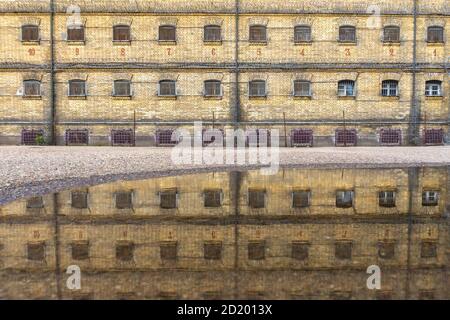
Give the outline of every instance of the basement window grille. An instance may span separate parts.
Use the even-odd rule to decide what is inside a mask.
[[[76,25],[78,26],[72,26],[67,29],[67,41],[85,41],[85,30],[84,26],[80,25]]]
[[[265,258],[265,245],[266,247],[265,241],[250,241],[248,244],[248,259],[251,260],[264,260]]]
[[[135,247],[133,242],[121,241],[116,244],[116,258],[117,260],[126,262],[127,261],[132,261],[134,258],[134,249]]]
[[[45,243],[43,242],[38,242],[34,243],[28,243],[27,246],[27,254],[28,260],[33,261],[44,261],[45,259]]]
[[[437,247],[436,242],[432,241],[422,241],[421,244],[421,254],[420,252],[421,258],[436,258],[437,256]]]
[[[249,147],[265,147],[266,145],[268,148],[271,144],[271,132],[265,129],[255,129],[253,130],[248,130],[246,137],[246,146]]]
[[[308,189],[307,191],[293,191],[292,194],[292,207],[295,208],[306,208],[310,206],[310,203],[311,193]]]
[[[83,191],[75,191],[71,193],[71,204],[72,208],[79,209],[84,209],[88,208],[88,193]]]
[[[383,259],[393,259],[395,255],[395,242],[389,241],[383,241],[378,243],[378,256]]]
[[[336,130],[336,135],[335,139],[336,143],[336,146],[355,146],[357,143],[357,133],[356,129],[340,129]]]
[[[352,26],[343,26],[339,28],[339,41],[344,42],[356,42],[356,28]]]
[[[292,146],[307,146],[312,147],[313,145],[313,130],[305,129],[295,129],[291,131],[291,142]]]
[[[379,202],[379,206],[382,207],[395,207],[396,205],[396,192],[394,191],[380,191],[378,196]]]
[[[351,241],[339,241],[335,243],[335,257],[340,260],[350,260],[352,257],[352,249],[353,245]]]
[[[442,82],[437,80],[426,81],[426,86],[425,95],[430,97],[437,96],[442,96]]]
[[[111,133],[111,138],[112,144],[113,146],[120,145],[127,145],[129,146],[134,144],[134,137],[133,130],[131,129],[124,129],[122,130],[112,130]]]
[[[223,195],[221,190],[206,190],[203,195],[204,197],[204,207],[207,208],[214,208],[221,207]]]
[[[115,203],[116,209],[131,209],[132,207],[132,192],[117,192],[115,195]]]
[[[70,80],[69,83],[69,96],[74,97],[86,96],[86,81],[82,80]]]
[[[175,145],[179,142],[176,140],[172,140],[172,137],[174,133],[174,130],[170,129],[166,129],[168,130],[157,130],[156,135],[156,141],[157,145]]]
[[[166,261],[173,261],[177,260],[177,255],[178,245],[176,241],[167,241],[169,242],[164,242],[160,244],[160,256],[161,260]]]
[[[22,130],[21,137],[21,144],[24,145],[37,145],[38,143],[38,139],[42,138],[44,135],[44,134],[43,130]]]
[[[301,242],[293,241],[295,242],[292,242],[291,254],[292,258],[299,261],[303,261],[308,259],[309,255],[309,243]]]
[[[207,97],[218,97],[222,96],[222,88],[221,81],[217,80],[208,80],[204,82],[204,95]]]
[[[388,26],[384,27],[384,34],[383,38],[384,42],[391,42],[393,43],[400,42],[400,28],[396,26]]]
[[[38,80],[27,80],[23,81],[23,88],[24,86],[23,96],[28,97],[40,97],[41,95],[41,82]]]
[[[380,132],[380,143],[384,145],[401,145],[401,130],[399,129],[381,129]]]
[[[204,27],[204,41],[206,42],[211,41],[209,42],[214,42],[221,41],[221,27],[217,25],[209,25]]]
[[[87,241],[78,241],[71,244],[72,258],[74,260],[85,260],[89,259],[89,242]]]
[[[25,25],[23,26],[22,27],[22,41],[27,42],[35,42],[40,40],[39,37],[39,27],[35,25]]]
[[[336,192],[336,207],[341,208],[349,208],[353,207],[354,195],[354,191],[350,190],[341,190]]]
[[[267,30],[266,26],[262,25],[252,25],[254,26],[250,26],[249,33],[249,41],[252,42],[266,42],[267,40]]]
[[[444,143],[444,133],[443,129],[428,129],[424,130],[424,144],[427,145],[440,145]]]
[[[220,137],[220,135],[223,143],[225,139],[224,132],[222,129],[214,129],[210,128],[212,129],[203,129],[202,133],[203,135],[203,146],[207,146],[215,142],[216,142],[216,137]],[[220,144],[220,140],[218,139],[217,139],[219,144]]]
[[[439,26],[430,26],[432,27],[428,27],[427,36],[427,41],[431,43],[443,43],[444,41],[444,28]]]
[[[311,34],[311,27],[309,26],[296,26],[294,29],[294,40],[296,43],[303,42],[311,42],[312,39]]]
[[[205,242],[204,245],[204,259],[207,260],[218,260],[222,259],[222,248],[223,246],[221,241],[216,241],[218,242]]]
[[[165,25],[159,27],[159,41],[176,41],[176,28],[175,26]]]
[[[66,137],[66,144],[69,145],[88,145],[89,139],[89,133],[87,129],[79,129],[75,130],[66,130],[65,139]]]
[[[265,208],[265,204],[266,192],[265,190],[249,190],[248,193],[248,204],[250,208],[256,209],[260,209]]]
[[[425,206],[438,206],[439,198],[439,192],[437,191],[424,191],[422,194],[422,205]]]
[[[382,82],[382,93],[381,91],[382,96],[389,97],[397,97],[398,95],[398,81],[394,80],[387,80]]]
[[[172,189],[174,190],[166,190],[162,191],[159,193],[160,203],[160,208],[163,209],[176,209],[178,206],[178,193],[176,189]]]
[[[44,204],[43,199],[41,196],[37,196],[35,197],[29,198],[26,203],[27,210],[28,209],[40,209],[44,208]]]
[[[131,41],[131,30],[130,26],[124,25],[118,25],[113,27],[113,41],[120,42],[127,42]]]

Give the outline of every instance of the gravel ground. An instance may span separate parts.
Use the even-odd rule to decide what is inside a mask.
[[[120,180],[132,180],[150,177],[222,170],[229,170],[257,168],[261,165],[208,165],[202,164],[174,165],[171,160],[171,148],[129,148],[95,147],[29,147],[1,146],[0,151],[0,204],[24,197],[59,191],[70,188],[105,183]],[[381,168],[450,165],[450,146],[441,146],[437,147],[363,147],[349,148],[280,148],[279,161],[281,167],[346,168],[355,168],[368,167]]]

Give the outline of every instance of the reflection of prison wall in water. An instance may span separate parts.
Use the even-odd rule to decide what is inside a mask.
[[[123,298],[287,298],[448,298],[448,226],[445,217],[449,211],[449,173],[447,168],[423,168],[419,169],[301,170],[282,170],[275,176],[261,176],[258,171],[243,173],[214,173],[191,176],[170,177],[130,182],[119,182],[42,196],[42,203],[23,200],[1,207],[0,241],[1,297]],[[79,265],[83,272],[81,292],[67,290],[65,269],[72,264]],[[382,291],[371,291],[366,288],[367,267],[374,264],[382,268]],[[336,191],[353,191],[352,206],[348,208],[337,208]],[[395,190],[395,207],[379,207],[379,191]],[[293,192],[309,191],[309,207],[293,208]],[[422,196],[429,190],[439,194],[436,206],[424,206]],[[221,206],[210,208],[204,207],[208,191]],[[261,191],[264,208],[251,208],[249,202],[261,200],[253,195]],[[53,272],[57,263],[61,269],[59,282]],[[77,209],[84,200],[87,209]],[[86,191],[86,198],[80,197]]]

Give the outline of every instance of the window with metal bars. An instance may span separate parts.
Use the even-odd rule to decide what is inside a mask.
[[[132,261],[134,258],[134,249],[135,247],[133,242],[125,241],[120,241],[116,243],[116,259],[122,261]]]
[[[265,258],[265,248],[266,246],[265,241],[249,241],[248,246],[248,259],[251,260],[264,260]]]
[[[82,80],[70,80],[69,83],[69,90],[68,95],[71,96],[79,97],[80,96],[86,96],[86,81]]]
[[[303,25],[301,26],[295,26],[294,31],[294,40],[296,43],[303,42],[311,42],[312,40],[311,32],[311,28],[312,27]]]
[[[169,190],[164,190],[159,193],[160,203],[160,208],[165,209],[176,209],[178,206],[178,193],[176,189],[167,189]]]
[[[222,90],[221,81],[215,80],[208,80],[204,82],[204,95],[207,97],[218,97],[222,96]]]
[[[204,207],[207,208],[214,208],[221,207],[222,203],[222,190],[205,190],[203,194],[204,200]]]
[[[310,244],[306,242],[294,241],[293,241],[291,245],[291,257],[296,260],[301,261],[308,259],[309,253],[309,248]]]
[[[306,208],[310,206],[310,202],[311,192],[308,190],[297,190],[292,192],[292,207],[295,208]]]
[[[267,27],[263,25],[254,25],[249,27],[249,41],[252,42],[266,42],[267,40]]]
[[[435,241],[422,241],[421,244],[421,258],[436,258],[437,256],[437,245]]]
[[[339,41],[344,42],[356,42],[356,28],[352,26],[341,26],[339,29]]]
[[[131,82],[128,80],[116,80],[115,82],[114,80],[113,95],[113,96],[124,97],[130,97],[131,95]]]
[[[67,32],[67,41],[81,41],[79,42],[85,41],[85,30],[84,26],[80,25],[76,25],[78,26],[74,26],[68,27]]]
[[[74,260],[88,260],[89,258],[89,242],[87,241],[76,241],[71,244],[72,258]]]
[[[43,199],[41,196],[38,196],[34,197],[27,199],[26,206],[27,209],[40,209],[44,207],[44,204]]]
[[[382,96],[394,96],[394,97],[398,96],[398,81],[394,80],[386,80],[382,82],[382,88],[381,92]]]
[[[161,96],[176,96],[176,81],[172,80],[163,80],[159,82],[159,86],[158,95]]]
[[[396,205],[396,192],[394,191],[380,191],[378,195],[379,202],[379,206],[382,207],[395,207]]]
[[[174,140],[172,140],[172,136],[174,135],[174,130],[170,129],[165,129],[167,130],[157,130],[156,133],[156,141],[157,145],[176,145],[178,142],[173,136]]]
[[[249,82],[249,97],[265,97],[266,95],[266,81],[262,80],[254,80]]]
[[[429,26],[427,32],[427,41],[431,43],[443,43],[444,41],[444,28],[439,26]]]
[[[313,145],[313,130],[307,129],[295,129],[291,131],[291,142],[292,146],[308,146],[312,147]]]
[[[161,260],[166,261],[173,261],[177,260],[177,257],[178,245],[177,241],[167,241],[160,243],[160,256]]]
[[[214,42],[221,41],[221,26],[215,25],[208,25],[204,27],[204,41],[207,42]]]
[[[134,144],[134,134],[132,129],[123,129],[119,130],[112,130],[111,133],[111,137],[112,145],[114,146],[119,145],[126,145],[130,146]]]
[[[302,80],[295,80],[294,83],[294,96],[299,97],[310,97],[311,95],[311,82]]]
[[[357,133],[356,129],[337,129],[335,138],[336,146],[355,146],[357,143]]]
[[[439,191],[427,190],[428,191],[423,191],[422,196],[422,205],[425,206],[438,206],[439,202]]]
[[[87,129],[78,129],[72,130],[74,129],[68,129],[70,130],[66,130],[65,137],[66,141],[66,145],[88,145],[89,141],[89,133]]]
[[[424,132],[424,144],[427,145],[440,145],[444,143],[444,133],[443,129],[425,129]]]
[[[383,38],[384,42],[400,42],[400,28],[396,26],[385,26],[384,29]]]
[[[40,40],[39,35],[39,27],[35,25],[23,25],[21,29],[22,31],[22,41],[27,42],[35,42]]]
[[[38,140],[44,136],[44,134],[43,130],[22,130],[21,137],[21,144],[24,145],[36,145],[38,144]]]
[[[256,129],[254,130],[248,130],[246,133],[246,146],[251,147],[262,147],[267,146],[268,148],[271,144],[271,132],[266,129]]]
[[[23,94],[25,97],[37,97],[41,96],[41,82],[37,80],[25,80],[24,82],[23,80],[23,85],[24,89]]]
[[[384,145],[400,145],[402,137],[401,136],[401,130],[399,129],[381,129],[380,132],[380,143]]]
[[[378,256],[383,259],[393,259],[395,255],[395,242],[391,241],[380,241],[378,244]]]
[[[116,192],[115,195],[115,205],[116,209],[131,209],[133,205],[132,192]]]
[[[221,241],[215,241],[211,242],[209,241],[204,243],[204,259],[209,260],[218,260],[222,259],[222,246],[223,246]]]
[[[432,80],[426,82],[426,86],[425,95],[428,96],[442,96],[442,81]]]
[[[335,257],[340,260],[350,260],[352,257],[352,249],[353,245],[351,241],[339,241],[335,243]]]
[[[356,96],[355,95],[355,81],[351,80],[343,80],[338,82],[338,96],[343,97],[347,96],[352,97]]]
[[[176,27],[171,25],[163,25],[159,27],[159,41],[176,41]]]
[[[34,242],[32,243],[28,243],[27,246],[27,256],[28,260],[35,261],[44,261],[45,259],[45,242]]]
[[[349,208],[353,207],[354,195],[354,191],[352,190],[340,190],[336,192],[336,207],[341,208]]]
[[[84,209],[88,208],[88,193],[84,191],[73,191],[71,194],[71,204],[72,208],[79,209]]]
[[[258,190],[250,189],[248,192],[248,203],[249,207],[256,209],[264,208],[265,207],[265,203],[266,191],[264,190]]]
[[[220,143],[220,136],[223,143],[225,139],[224,131],[221,129],[203,129],[202,132],[203,138],[202,136],[203,142],[203,146],[207,146],[217,141],[217,143],[221,144]]]
[[[131,30],[130,26],[126,25],[118,25],[113,27],[113,41],[120,42],[127,42],[131,41]]]

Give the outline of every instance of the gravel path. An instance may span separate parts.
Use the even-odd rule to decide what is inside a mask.
[[[69,188],[105,183],[120,180],[130,180],[150,177],[213,171],[258,168],[258,165],[208,165],[202,164],[174,165],[171,160],[171,148],[129,148],[95,147],[29,147],[1,146],[0,151],[0,205],[22,197],[55,192]],[[450,165],[450,146],[441,146],[437,147],[370,147],[344,148],[280,148],[279,162],[281,167],[349,168],[366,167],[394,167],[435,166]]]

